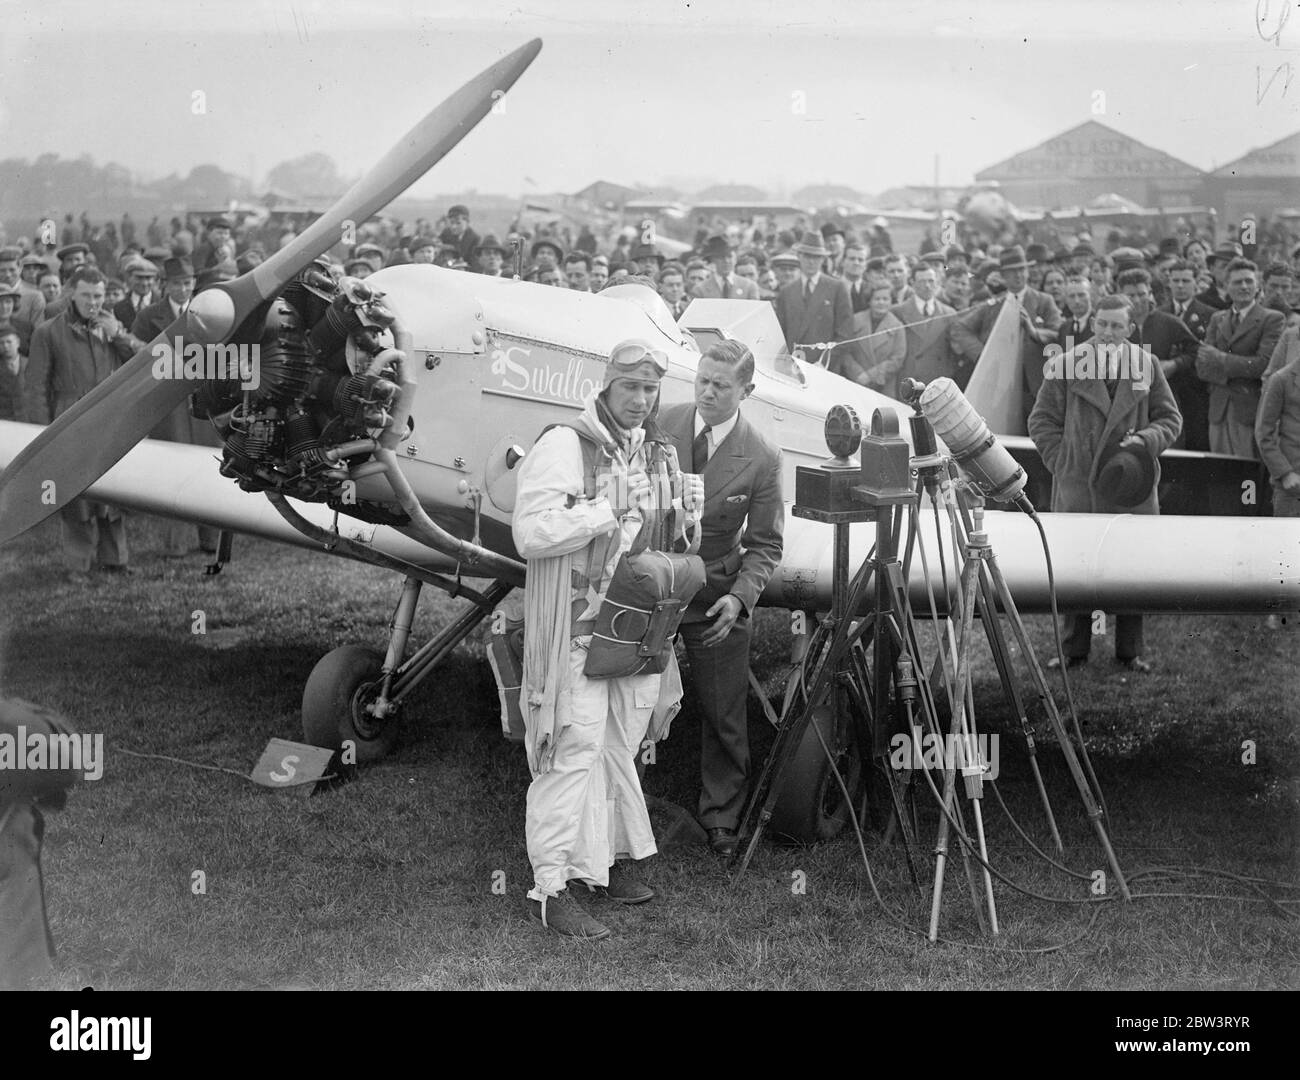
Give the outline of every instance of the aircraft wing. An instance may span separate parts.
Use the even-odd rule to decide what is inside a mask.
[[[1300,611],[1300,520],[1261,518],[1206,519],[1118,515],[1044,515],[1062,610],[1138,611],[1147,613]],[[318,551],[326,548],[291,528],[262,495],[245,492],[218,472],[214,448],[143,440],[91,487],[88,494],[132,509],[197,522]],[[787,513],[784,558],[762,598],[765,604],[794,608],[829,608],[832,571],[832,527]],[[987,532],[1018,606],[1025,613],[1049,611],[1046,565],[1033,521],[1017,512],[992,511],[985,515]],[[455,568],[449,559],[394,527],[368,524],[340,515],[339,533],[369,548],[440,572]],[[5,468],[41,429],[36,425],[0,421],[0,468]],[[938,580],[939,546],[931,511],[923,512],[921,541],[936,582],[936,603],[942,612],[946,603]],[[851,544],[854,566],[864,560],[875,537],[873,524],[853,525]],[[918,614],[929,610],[919,551],[913,558],[911,597]],[[294,503],[295,508],[315,525],[332,528],[334,512],[320,504]],[[943,550],[951,581],[955,561],[950,539]]]
[[[87,495],[137,511],[185,520],[318,551],[326,548],[291,527],[262,494],[243,491],[231,480],[220,475],[217,448],[143,439],[88,489]],[[337,518],[340,536],[435,571],[453,570],[455,564],[442,554],[388,526],[374,525],[341,515]],[[43,430],[42,426],[0,420],[0,470],[6,468],[24,446]],[[334,512],[325,505],[290,500],[293,507],[313,524],[326,529],[334,528]]]
[[[1189,517],[1044,513],[1040,515],[1050,546],[1059,610],[1151,613],[1293,612],[1300,610],[1300,519]],[[794,608],[829,608],[833,549],[829,525],[787,515],[783,561],[764,594],[763,602]],[[985,529],[1018,608],[1025,613],[1050,611],[1047,568],[1038,531],[1030,517],[1015,511],[985,512]],[[935,584],[937,610],[945,611],[934,515],[928,505],[921,516],[920,538]],[[875,538],[875,524],[851,525],[851,562],[854,568],[866,559]],[[909,583],[912,604],[918,615],[929,611],[919,551],[913,556]],[[953,579],[954,552],[950,537],[943,547],[950,587]]]

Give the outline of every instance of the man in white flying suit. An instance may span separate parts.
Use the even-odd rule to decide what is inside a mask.
[[[525,652],[521,698],[532,781],[527,795],[526,840],[535,883],[528,895],[530,914],[555,933],[580,938],[606,938],[610,931],[584,909],[576,893],[591,897],[593,890],[626,905],[649,901],[655,893],[636,878],[631,862],[655,854],[657,849],[634,761],[643,739],[661,737],[680,702],[681,686],[674,662],[665,673],[595,680],[582,675],[594,619],[620,555],[629,549],[647,513],[668,505],[667,485],[650,482],[645,424],[656,412],[660,380],[668,368],[668,355],[644,341],[623,341],[612,350],[602,390],[590,397],[578,421],[605,446],[589,478],[579,433],[563,424],[545,432],[520,464],[512,526],[515,545],[528,564],[525,598]],[[688,475],[682,482],[683,505],[696,515],[704,497],[700,478]],[[675,455],[668,445],[668,472],[677,472]]]

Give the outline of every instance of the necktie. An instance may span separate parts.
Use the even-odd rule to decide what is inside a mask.
[[[804,294],[805,304],[809,303],[812,297],[813,287],[811,281],[805,282]]]
[[[933,301],[926,301],[923,312],[924,316],[928,318],[933,316]]]
[[[725,277],[721,279],[722,281],[722,290],[721,288],[722,298],[726,299],[731,297],[731,288],[729,279]]]
[[[1229,325],[1230,336],[1236,334],[1240,319],[1239,318],[1239,313],[1234,309],[1230,312]]]
[[[701,474],[709,459],[709,448],[708,437],[711,427],[706,425],[695,438],[692,447],[693,470],[694,474]]]

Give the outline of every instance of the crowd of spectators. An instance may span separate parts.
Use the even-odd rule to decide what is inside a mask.
[[[619,229],[564,226],[479,234],[467,206],[455,205],[437,222],[419,218],[410,229],[385,218],[367,224],[331,253],[342,272],[359,278],[402,263],[424,263],[592,293],[629,279],[652,283],[675,319],[697,297],[767,300],[774,305],[791,353],[892,396],[905,378],[950,377],[964,388],[979,359],[1004,295],[1019,299],[1027,413],[1034,403],[1045,349],[1087,341],[1098,304],[1109,295],[1127,296],[1133,315],[1133,339],[1159,358],[1184,417],[1180,446],[1260,457],[1260,443],[1254,432],[1265,377],[1300,358],[1300,238],[1281,220],[1243,221],[1216,237],[1180,218],[1163,237],[1135,227],[1094,238],[1081,222],[1006,226],[994,237],[954,218],[935,223],[914,252],[896,251],[884,218],[855,231],[832,220],[820,225],[802,218],[783,230],[761,221],[699,220],[692,243],[660,241],[646,224]],[[162,302],[171,279],[192,278],[192,292],[246,272],[296,234],[214,215],[196,227],[176,217],[166,227],[156,218],[140,231],[128,217],[102,225],[67,214],[56,235],[47,221],[36,235],[0,249],[0,418],[39,418],[23,382],[35,328],[67,309],[72,273],[81,265],[97,266],[105,276],[105,307],[129,330],[146,307]],[[1242,315],[1256,305],[1269,315],[1247,363],[1233,338]],[[1239,312],[1212,331],[1213,316],[1236,307]],[[1298,475],[1286,493],[1300,493]]]

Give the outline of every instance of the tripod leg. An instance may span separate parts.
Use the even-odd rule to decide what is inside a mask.
[[[956,797],[955,788],[952,809],[958,823],[958,840],[963,862],[963,868],[970,894],[972,904],[981,933],[989,933],[989,927],[985,918],[979,890],[970,857],[971,847],[968,841],[969,834],[961,801]]]
[[[995,556],[989,559],[991,573],[998,598],[1009,617],[1013,632],[1029,664],[1038,692],[1044,703],[1068,766],[1099,842],[1115,877],[1124,900],[1132,899],[1130,892],[1105,828],[1100,807],[1079,762],[1075,749],[1065,728],[1047,684],[1045,676],[1030,645],[1026,632]]]
[[[981,612],[1005,694],[1011,701],[1019,721],[1022,734],[1025,739],[1027,758],[1057,854],[1064,854],[1063,843],[1038,762],[1034,729],[1027,716],[1027,711],[1015,681],[1009,660],[1006,640],[993,596],[993,590],[988,569],[982,568],[980,584],[981,594]]]
[[[760,773],[741,824],[739,836],[747,841],[737,870],[736,881],[745,873],[779,796],[781,781],[815,711],[827,691],[834,692],[833,680],[847,648],[851,626],[850,612],[856,610],[873,573],[878,573],[878,568],[874,566],[869,569],[865,567],[855,580],[846,604],[833,613],[833,626],[826,638],[825,651],[818,654],[810,653],[808,659],[812,659],[814,675],[803,707],[791,723],[788,716],[784,718],[775,742]],[[836,576],[848,573],[846,567],[836,566]]]
[[[958,640],[959,651],[958,662],[957,687],[951,701],[950,740],[957,735],[964,720],[965,700],[963,679],[968,675],[969,647],[974,615],[974,577],[978,570],[977,562],[969,559],[961,572],[963,604],[961,614],[961,634]],[[939,821],[936,848],[937,855],[929,937],[932,942],[937,939],[939,910],[943,885],[942,864],[946,857],[950,824],[949,817],[954,811],[956,770],[949,764],[950,758],[945,754],[944,782],[942,800],[943,813]],[[967,874],[979,910],[978,896],[967,864]],[[967,859],[964,845],[962,846],[963,858]]]
[[[972,800],[980,856],[983,861],[982,865],[986,897],[989,913],[992,934],[996,936],[999,932],[999,927],[991,877],[987,867],[988,856],[981,809],[981,800],[976,798]]]

